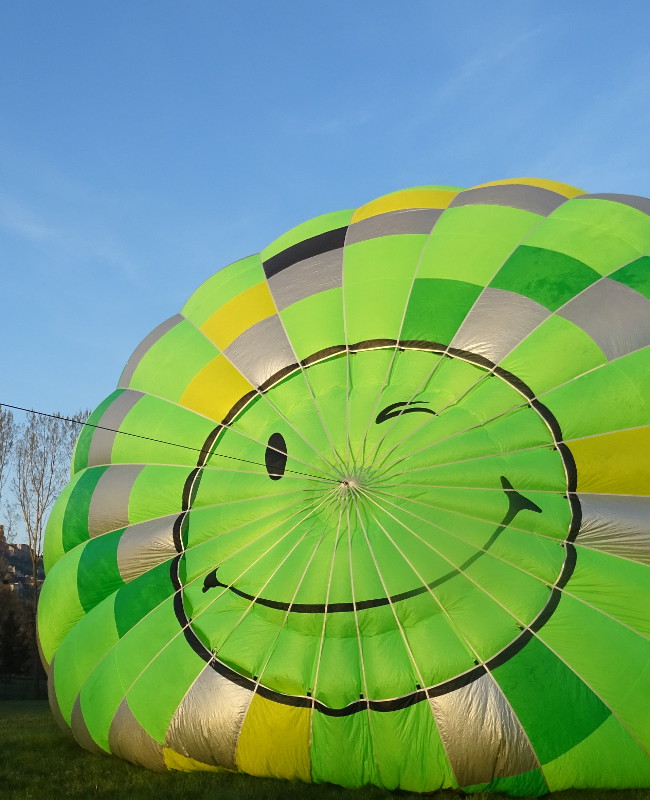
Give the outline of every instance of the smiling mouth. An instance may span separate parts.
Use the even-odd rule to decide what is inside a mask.
[[[293,603],[256,596],[245,592],[233,585],[221,582],[217,575],[218,567],[208,574],[204,580],[202,592],[221,587],[240,597],[262,606],[294,613],[312,614],[349,612],[392,604],[420,595],[429,591],[464,571],[487,551],[521,511],[528,510],[541,514],[542,509],[515,489],[505,476],[501,476],[500,480],[508,502],[508,507],[503,518],[485,544],[483,548],[467,559],[459,566],[433,581],[416,588],[390,596],[356,601],[318,604],[310,603]]]

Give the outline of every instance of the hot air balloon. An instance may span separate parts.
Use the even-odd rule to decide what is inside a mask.
[[[261,252],[219,270],[135,349],[114,392],[95,410],[78,438],[70,480],[49,519],[44,553],[47,576],[39,603],[39,633],[54,715],[83,747],[156,769],[239,770],[253,775],[427,792],[447,787],[531,796],[572,787],[648,787],[650,779],[650,199],[614,194],[590,194],[550,180],[514,179],[468,188],[428,186],[393,192],[359,208],[319,216],[287,232]]]

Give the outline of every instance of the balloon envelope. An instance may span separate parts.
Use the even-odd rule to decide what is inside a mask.
[[[79,436],[70,481],[51,514],[45,544],[46,579],[39,604],[39,632],[54,714],[82,746],[156,769],[228,769],[291,779],[427,791],[453,786],[532,796],[571,787],[650,787],[650,200],[622,195],[591,194],[551,181],[518,178],[475,187],[425,186],[389,194],[355,210],[326,214],[289,231],[261,252],[218,271],[191,296],[180,313],[158,326],[134,351],[115,391],[96,409]]]

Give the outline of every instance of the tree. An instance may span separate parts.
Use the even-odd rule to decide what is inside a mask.
[[[0,525],[0,584],[4,579],[7,568],[7,558],[6,543],[11,540],[11,535],[16,508],[6,503],[4,492],[13,454],[14,444],[16,433],[16,427],[11,410],[0,407],[0,510],[4,509],[3,520],[4,524]]]
[[[38,574],[42,559],[44,530],[51,507],[69,479],[71,460],[75,442],[82,424],[89,415],[88,411],[80,411],[71,418],[65,418],[59,415],[30,414],[25,424],[19,427],[15,440],[14,465],[11,485],[24,522],[32,563],[32,621],[35,631],[35,623],[38,593]],[[34,635],[34,673],[35,691],[38,695],[38,680],[39,666]]]

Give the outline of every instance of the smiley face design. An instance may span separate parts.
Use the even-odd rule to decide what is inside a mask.
[[[650,663],[650,523],[650,357],[650,201],[621,195],[585,195],[573,187],[535,178],[469,188],[421,187],[387,195],[358,209],[323,215],[289,231],[259,253],[218,271],[135,349],[114,392],[92,414],[77,440],[71,479],[49,517],[44,556],[47,577],[39,601],[39,635],[55,717],[82,746],[155,769],[230,769],[261,776],[425,792],[460,787],[529,796],[578,787],[644,786],[648,783]]]
[[[571,543],[580,511],[575,496],[575,465],[554,416],[518,378],[475,354],[425,342],[400,342],[397,348],[372,340],[311,355],[303,366],[267,381],[265,391],[235,405],[230,422],[215,428],[205,441],[199,466],[184,486],[187,507],[175,523],[178,554],[173,574],[177,589],[177,618],[189,642],[217,672],[276,701],[338,715],[374,708],[396,708],[465,686],[516,653],[551,616],[576,561]],[[224,453],[232,460],[241,446],[246,482],[230,502],[245,505],[254,485],[268,500],[268,513],[254,518],[224,517],[220,526],[193,519],[192,509],[211,505],[210,486],[202,478]],[[312,384],[340,387],[325,404],[315,400]],[[543,489],[530,490],[529,477],[535,469],[547,476]],[[384,660],[376,657],[383,650],[390,652],[395,668],[386,681]],[[265,473],[249,475],[256,449],[258,462],[264,453]],[[369,374],[383,378],[389,370],[393,380],[386,386],[368,379]],[[341,662],[348,657],[359,669],[341,671]],[[523,436],[529,447],[516,447]]]

